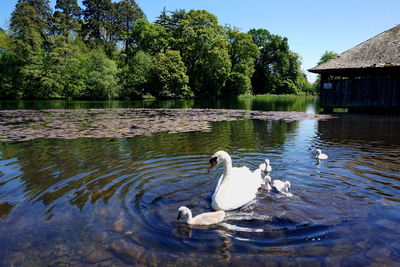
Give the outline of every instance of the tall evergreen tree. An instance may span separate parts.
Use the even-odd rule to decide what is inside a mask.
[[[122,0],[116,4],[116,28],[118,32],[118,40],[123,41],[124,51],[127,55],[129,48],[133,41],[130,34],[132,32],[134,25],[137,21],[137,20],[141,18],[145,18],[144,12],[139,7],[135,0]]]
[[[22,37],[30,27],[34,28],[40,34],[44,40],[48,35],[50,33],[52,21],[52,16],[51,9],[49,5],[49,0],[18,0],[14,11],[12,14],[10,27],[13,33],[13,37]]]
[[[54,13],[54,26],[56,34],[59,34],[67,38],[71,32],[78,32],[80,28],[80,24],[81,10],[76,0],[57,0],[55,7],[56,11]]]
[[[185,16],[187,12],[183,9],[175,10],[174,12],[168,11],[164,8],[159,17],[157,18],[156,23],[161,25],[168,31],[174,34],[174,37],[178,37],[178,34],[179,36],[181,32],[179,29],[179,24]]]
[[[85,22],[82,29],[82,33],[84,37],[84,40],[98,44],[105,44],[108,38],[109,24],[109,14],[112,8],[112,4],[111,0],[85,0],[82,2],[85,7],[83,11],[83,15]]]
[[[18,62],[14,68],[20,76],[19,85],[23,92],[23,96],[30,97],[48,97],[53,93],[43,88],[42,83],[45,79],[46,71],[46,51],[48,51],[50,46],[48,41],[48,37],[50,33],[52,16],[48,0],[19,0],[13,13],[12,14],[10,27],[14,41],[15,53],[18,57]]]

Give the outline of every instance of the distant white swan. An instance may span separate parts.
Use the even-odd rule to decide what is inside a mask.
[[[192,217],[192,213],[190,209],[184,206],[181,206],[178,210],[178,220],[184,217],[184,221],[188,224],[193,225],[210,225],[219,223],[223,221],[225,217],[225,212],[222,210],[212,212],[208,212],[200,214],[194,217]]]
[[[259,167],[253,172],[246,167],[232,167],[232,160],[228,153],[224,151],[219,151],[214,154],[210,160],[210,164],[209,171],[217,165],[224,165],[224,171],[218,182],[214,193],[212,197],[212,201],[211,205],[214,210],[232,210],[237,209],[250,202],[255,198],[259,187],[265,183],[261,176],[263,170]]]
[[[269,159],[265,159],[265,163],[263,163],[260,165],[260,169],[264,170],[264,172],[269,173],[272,171],[272,167],[271,167]]]
[[[322,153],[321,149],[317,149],[316,152],[317,152],[316,157],[318,159],[328,159],[328,155],[323,153]]]
[[[293,194],[289,192],[289,189],[291,185],[292,184],[288,181],[283,182],[283,181],[275,179],[273,182],[272,186],[278,191],[283,194],[284,194],[289,197],[293,196]]]

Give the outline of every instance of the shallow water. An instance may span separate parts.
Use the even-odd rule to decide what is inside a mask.
[[[0,143],[0,266],[90,266],[173,265],[207,265],[238,266],[250,262],[254,265],[324,265],[363,266],[372,264],[391,266],[400,265],[400,158],[400,116],[359,115],[343,114],[326,121],[304,120],[292,122],[255,120],[214,122],[209,132],[165,133],[127,138],[36,139],[31,141]],[[222,148],[231,154],[235,166],[245,165],[254,170],[265,158],[270,159],[273,170],[271,174],[273,179],[290,180],[294,197],[289,198],[261,188],[255,201],[237,211],[228,212],[226,221],[218,225],[207,227],[190,227],[176,221],[178,207],[182,205],[190,207],[195,215],[210,210],[210,199],[222,169],[207,173],[208,161],[211,155]],[[315,148],[322,148],[329,156],[328,160],[317,162],[314,157]],[[315,112],[315,103],[302,105],[298,111]]]

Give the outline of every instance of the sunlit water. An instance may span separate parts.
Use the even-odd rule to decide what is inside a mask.
[[[191,266],[204,265],[240,266],[250,263],[255,266],[278,265],[322,265],[363,266],[373,264],[381,266],[395,266],[400,264],[400,137],[400,116],[356,115],[343,114],[334,119],[323,121],[306,120],[293,122],[250,120],[212,123],[211,132],[166,133],[128,138],[37,139],[32,141],[0,143],[0,266],[81,266],[182,265]],[[293,198],[260,188],[256,200],[239,210],[228,212],[226,220],[222,224],[206,227],[188,226],[177,221],[177,208],[182,205],[190,207],[194,214],[210,211],[211,197],[222,169],[207,173],[208,161],[213,152],[223,149],[231,154],[234,166],[244,165],[254,170],[265,158],[270,159],[273,170],[271,178],[291,181]],[[330,159],[319,162],[314,157],[315,148],[322,148]],[[300,105],[297,111],[315,112],[315,102]]]

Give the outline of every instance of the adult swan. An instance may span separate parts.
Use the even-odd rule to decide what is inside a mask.
[[[219,180],[212,198],[212,208],[215,210],[232,210],[237,209],[248,203],[254,199],[259,188],[264,182],[261,175],[263,170],[259,168],[252,172],[246,167],[232,167],[232,160],[228,153],[224,151],[219,151],[214,154],[210,160],[210,164],[209,171],[218,165],[224,165],[224,171]]]

